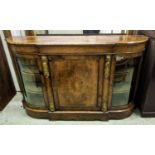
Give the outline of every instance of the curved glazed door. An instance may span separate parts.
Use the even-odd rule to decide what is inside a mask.
[[[112,97],[111,106],[117,108],[121,107],[126,106],[131,102],[133,102],[134,97],[134,93],[135,91],[138,78],[138,73],[139,67],[140,57],[132,58],[128,58],[121,56],[116,56],[116,64],[114,76],[112,91]]]
[[[38,62],[39,60],[37,56],[25,55],[18,55],[20,54],[16,55],[17,62],[20,72],[20,76],[22,80],[23,84],[24,87],[22,88],[24,89],[23,92],[24,99],[28,105],[29,107],[36,108],[43,108],[47,107],[45,102],[46,98],[44,94],[44,87],[42,81],[42,76],[41,78]]]

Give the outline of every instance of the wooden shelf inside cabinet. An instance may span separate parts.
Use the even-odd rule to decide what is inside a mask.
[[[137,70],[136,66],[140,66],[139,61],[145,49],[145,45],[148,39],[148,38],[142,35],[101,35],[77,36],[38,36],[14,37],[7,40],[11,50],[15,57],[18,55],[21,59],[21,60],[14,62],[17,64],[19,71],[19,75],[22,79],[26,94],[34,94],[24,98],[23,103],[28,115],[38,118],[47,118],[51,120],[98,120],[121,119],[131,115],[134,107],[133,98],[130,94],[134,91],[134,85],[136,88],[137,78]],[[36,94],[41,94],[40,99]],[[131,96],[130,101],[129,96]]]

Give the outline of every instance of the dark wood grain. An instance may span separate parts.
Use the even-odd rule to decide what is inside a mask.
[[[12,78],[8,64],[5,53],[4,52],[4,47],[3,49],[1,38],[0,39],[0,110],[3,110],[8,103],[16,93]]]
[[[147,117],[155,117],[155,30],[142,30],[138,33],[141,34],[145,35],[150,38],[149,39],[148,45],[144,53],[143,61],[142,63],[142,67],[139,79],[139,83],[137,89],[136,97],[135,101],[136,101],[138,107],[140,108],[142,116]]]
[[[51,60],[50,63],[50,71],[53,75],[52,77],[53,81],[53,85],[55,93],[55,98],[58,98],[55,100],[59,103],[56,103],[57,107],[57,110],[97,110],[98,108],[96,107],[97,103],[97,91],[98,85],[97,87],[98,81],[98,58],[96,57],[81,57],[79,56],[75,57],[69,56],[67,57],[61,57],[57,59]]]

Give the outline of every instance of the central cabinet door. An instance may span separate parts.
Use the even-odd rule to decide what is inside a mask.
[[[50,57],[49,58],[49,67],[51,76],[51,85],[53,89],[54,101],[56,111],[57,110],[99,110],[101,109],[101,105],[98,101],[99,96],[98,92],[99,88],[99,62],[100,58],[96,56],[52,56]]]

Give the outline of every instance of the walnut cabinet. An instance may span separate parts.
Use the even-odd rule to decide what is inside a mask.
[[[120,119],[127,117],[132,113],[134,106],[134,98],[137,87],[138,75],[140,67],[141,58],[145,49],[145,44],[147,41],[147,37],[140,35],[121,35],[79,36],[75,36],[39,36],[17,37],[11,38],[7,40],[14,60],[18,75],[19,82],[22,89],[23,97],[23,105],[28,115],[38,118],[48,118],[51,120],[97,120]]]

